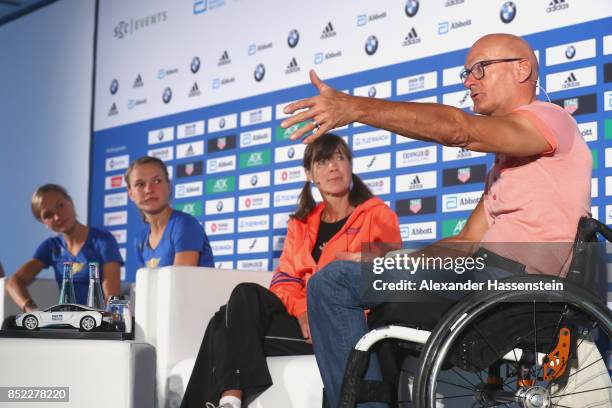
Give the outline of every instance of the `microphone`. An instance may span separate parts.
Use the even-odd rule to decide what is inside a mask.
[[[529,82],[531,82],[535,83],[538,88],[543,92],[546,97],[548,102],[551,103],[551,100],[548,94],[545,89],[541,86],[540,87],[539,81],[530,79]]]

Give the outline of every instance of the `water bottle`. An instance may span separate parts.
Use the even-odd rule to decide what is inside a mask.
[[[130,302],[126,297],[122,296],[111,296],[108,303],[107,310],[112,316],[113,325],[115,330],[122,331],[128,333],[132,333],[132,317],[130,309]]]
[[[103,293],[99,276],[99,265],[97,262],[89,263],[89,282],[87,302],[87,306],[95,309],[104,310],[106,306]]]
[[[72,262],[64,262],[63,277],[61,290],[59,299],[58,304],[69,304],[67,303],[76,304],[76,299],[72,275]]]

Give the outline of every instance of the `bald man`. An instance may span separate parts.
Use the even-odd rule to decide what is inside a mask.
[[[467,243],[465,251],[471,254],[476,247],[495,248],[494,261],[472,279],[483,281],[511,276],[518,273],[562,274],[567,268],[579,219],[590,212],[590,188],[592,157],[572,117],[558,106],[536,100],[535,92],[538,76],[538,65],[532,48],[521,38],[507,34],[492,34],[480,38],[469,50],[461,78],[474,103],[475,116],[453,107],[432,103],[395,102],[347,95],[332,88],[323,82],[311,70],[311,80],[319,95],[287,105],[285,113],[296,113],[281,124],[285,128],[304,121],[311,122],[292,134],[291,139],[296,140],[313,131],[303,142],[308,143],[334,129],[356,121],[417,140],[495,154],[495,163],[487,176],[484,193],[459,234],[441,241],[447,243]],[[337,406],[345,363],[350,350],[368,329],[362,308],[375,306],[376,302],[367,302],[360,298],[360,267],[357,262],[333,262],[314,275],[308,283],[308,313],[313,345],[327,394],[333,407]],[[537,251],[523,251],[524,247],[501,244],[509,242],[534,243],[552,242],[566,243],[548,253],[545,245],[530,246]],[[376,361],[372,361],[365,378],[380,378]],[[411,276],[415,280],[431,277],[431,271]]]

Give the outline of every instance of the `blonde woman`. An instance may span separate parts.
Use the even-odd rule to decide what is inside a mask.
[[[108,232],[81,224],[78,220],[72,199],[64,187],[54,184],[47,184],[38,188],[32,196],[31,209],[34,217],[57,235],[47,239],[41,243],[30,260],[23,264],[7,281],[6,289],[13,300],[23,312],[39,309],[26,288],[44,268],[52,267],[59,287],[62,281],[64,262],[73,263],[73,278],[76,300],[80,304],[86,304],[89,279],[88,263],[97,262],[100,266],[100,277],[105,298],[120,294],[120,267],[123,263],[115,238]]]

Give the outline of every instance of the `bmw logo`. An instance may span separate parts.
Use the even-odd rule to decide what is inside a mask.
[[[110,93],[113,95],[117,93],[119,85],[117,80],[115,79],[114,78],[111,82],[110,87]]]
[[[192,73],[196,73],[199,71],[201,63],[199,57],[198,58],[197,56],[192,59],[190,67]]]
[[[170,87],[166,87],[164,90],[162,97],[164,103],[169,103],[172,97],[172,91]]]
[[[417,0],[407,0],[406,3],[405,8],[405,12],[408,17],[413,17],[417,14],[419,7],[419,1]]]
[[[258,64],[255,69],[254,73],[254,77],[257,82],[258,82],[262,81],[265,75],[265,68],[263,64]]]
[[[290,159],[294,157],[295,155],[295,150],[292,146],[288,151],[287,154]]]
[[[500,17],[502,21],[502,22],[507,24],[513,21],[516,15],[516,7],[513,1],[506,1],[502,6],[500,12]]]
[[[298,44],[299,40],[299,32],[295,29],[294,29],[290,31],[290,32],[287,39],[287,42],[290,48],[294,48]]]
[[[573,45],[569,45],[571,46],[568,46],[565,52],[565,55],[567,59],[573,59],[576,54],[576,50],[574,46]]]
[[[257,175],[253,175],[251,178],[250,182],[252,186],[256,186],[258,183],[258,179]]]
[[[377,92],[375,87],[373,86],[369,88],[368,92],[368,96],[372,98],[374,98],[376,96],[376,92]]]
[[[376,36],[372,35],[371,34],[366,41],[365,46],[365,50],[368,55],[372,55],[375,54],[378,48],[378,40]]]
[[[217,211],[222,211],[223,207],[223,203],[222,201],[218,201],[218,202],[216,206]]]
[[[219,121],[219,126],[222,130],[225,127],[226,123],[225,118],[221,118]]]

